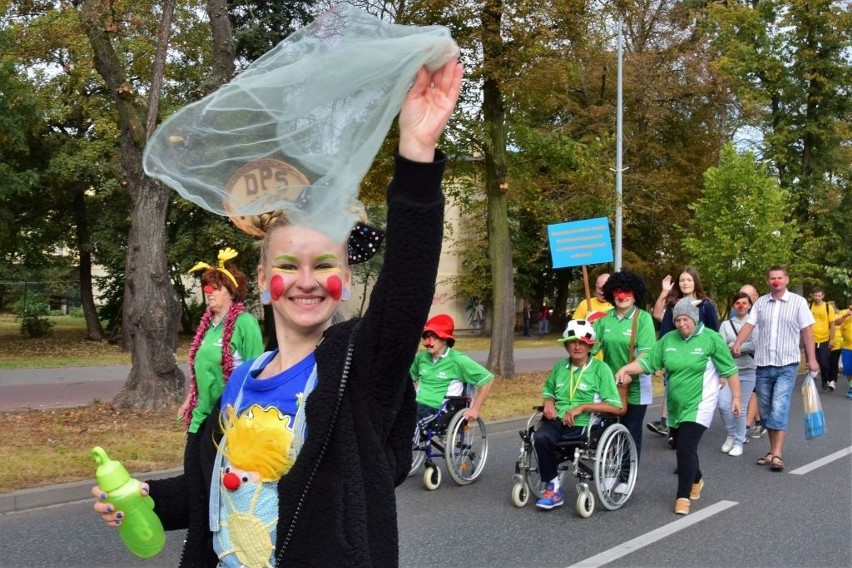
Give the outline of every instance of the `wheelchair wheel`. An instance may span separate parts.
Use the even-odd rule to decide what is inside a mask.
[[[458,485],[467,485],[471,483],[479,476],[483,469],[487,458],[488,446],[486,428],[482,419],[478,418],[474,421],[464,420],[465,408],[455,414],[449,423],[444,455],[449,475]]]
[[[412,456],[412,465],[409,472],[409,476],[414,474],[420,467],[424,463],[426,455],[425,441],[423,437],[423,433],[419,425],[416,425],[413,439]]]
[[[594,511],[595,505],[595,501],[594,496],[590,490],[584,490],[579,493],[576,503],[576,510],[579,515],[584,518],[590,517]]]
[[[517,482],[513,486],[511,496],[513,504],[520,509],[526,506],[530,498],[530,486],[526,483]]]
[[[603,506],[609,510],[616,510],[626,503],[634,488],[637,475],[637,453],[634,441],[624,424],[617,423],[608,427],[602,434],[595,451],[594,474],[596,492]]]
[[[435,464],[427,465],[422,479],[424,487],[428,490],[432,491],[436,490],[440,486],[442,474],[439,468]]]
[[[525,481],[528,491],[536,500],[540,498],[545,488],[545,483],[541,480],[539,467],[535,450],[531,443],[524,442],[524,446],[516,464],[516,474],[520,474]]]

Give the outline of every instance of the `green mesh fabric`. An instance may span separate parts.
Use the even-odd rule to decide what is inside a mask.
[[[179,192],[183,197],[214,213],[234,217],[257,215],[283,208],[292,222],[319,230],[343,242],[363,209],[357,198],[359,186],[381,145],[420,66],[434,71],[459,53],[448,29],[441,26],[403,26],[384,22],[347,4],[339,4],[282,42],[217,91],[175,113],[160,126],[149,141],[144,154],[145,172]]]

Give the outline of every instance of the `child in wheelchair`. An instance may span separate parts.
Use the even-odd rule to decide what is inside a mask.
[[[545,488],[536,504],[541,509],[549,510],[564,504],[564,489],[560,484],[558,469],[562,453],[559,447],[571,442],[583,443],[586,438],[592,414],[609,413],[619,415],[623,413],[624,405],[612,372],[606,364],[590,356],[589,352],[596,341],[594,327],[584,320],[574,320],[569,322],[561,339],[570,357],[561,360],[555,364],[543,387],[543,418],[535,430],[532,440],[538,463],[541,481],[545,483]]]

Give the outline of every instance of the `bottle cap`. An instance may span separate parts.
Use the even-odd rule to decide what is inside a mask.
[[[118,461],[110,459],[106,452],[100,447],[94,447],[91,454],[98,465],[96,472],[96,477],[101,490],[108,493],[120,487],[130,480],[130,475],[124,466]]]

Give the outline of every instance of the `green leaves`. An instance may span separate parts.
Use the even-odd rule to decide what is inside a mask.
[[[708,169],[704,175],[704,186],[700,197],[689,207],[695,215],[689,230],[684,233],[683,245],[703,278],[710,283],[721,308],[743,284],[751,284],[761,289],[767,268],[776,264],[788,265],[795,258],[793,246],[799,234],[795,221],[788,221],[790,206],[790,196],[757,160],[752,153],[738,154],[732,145],[728,143],[723,150],[718,166]]]

